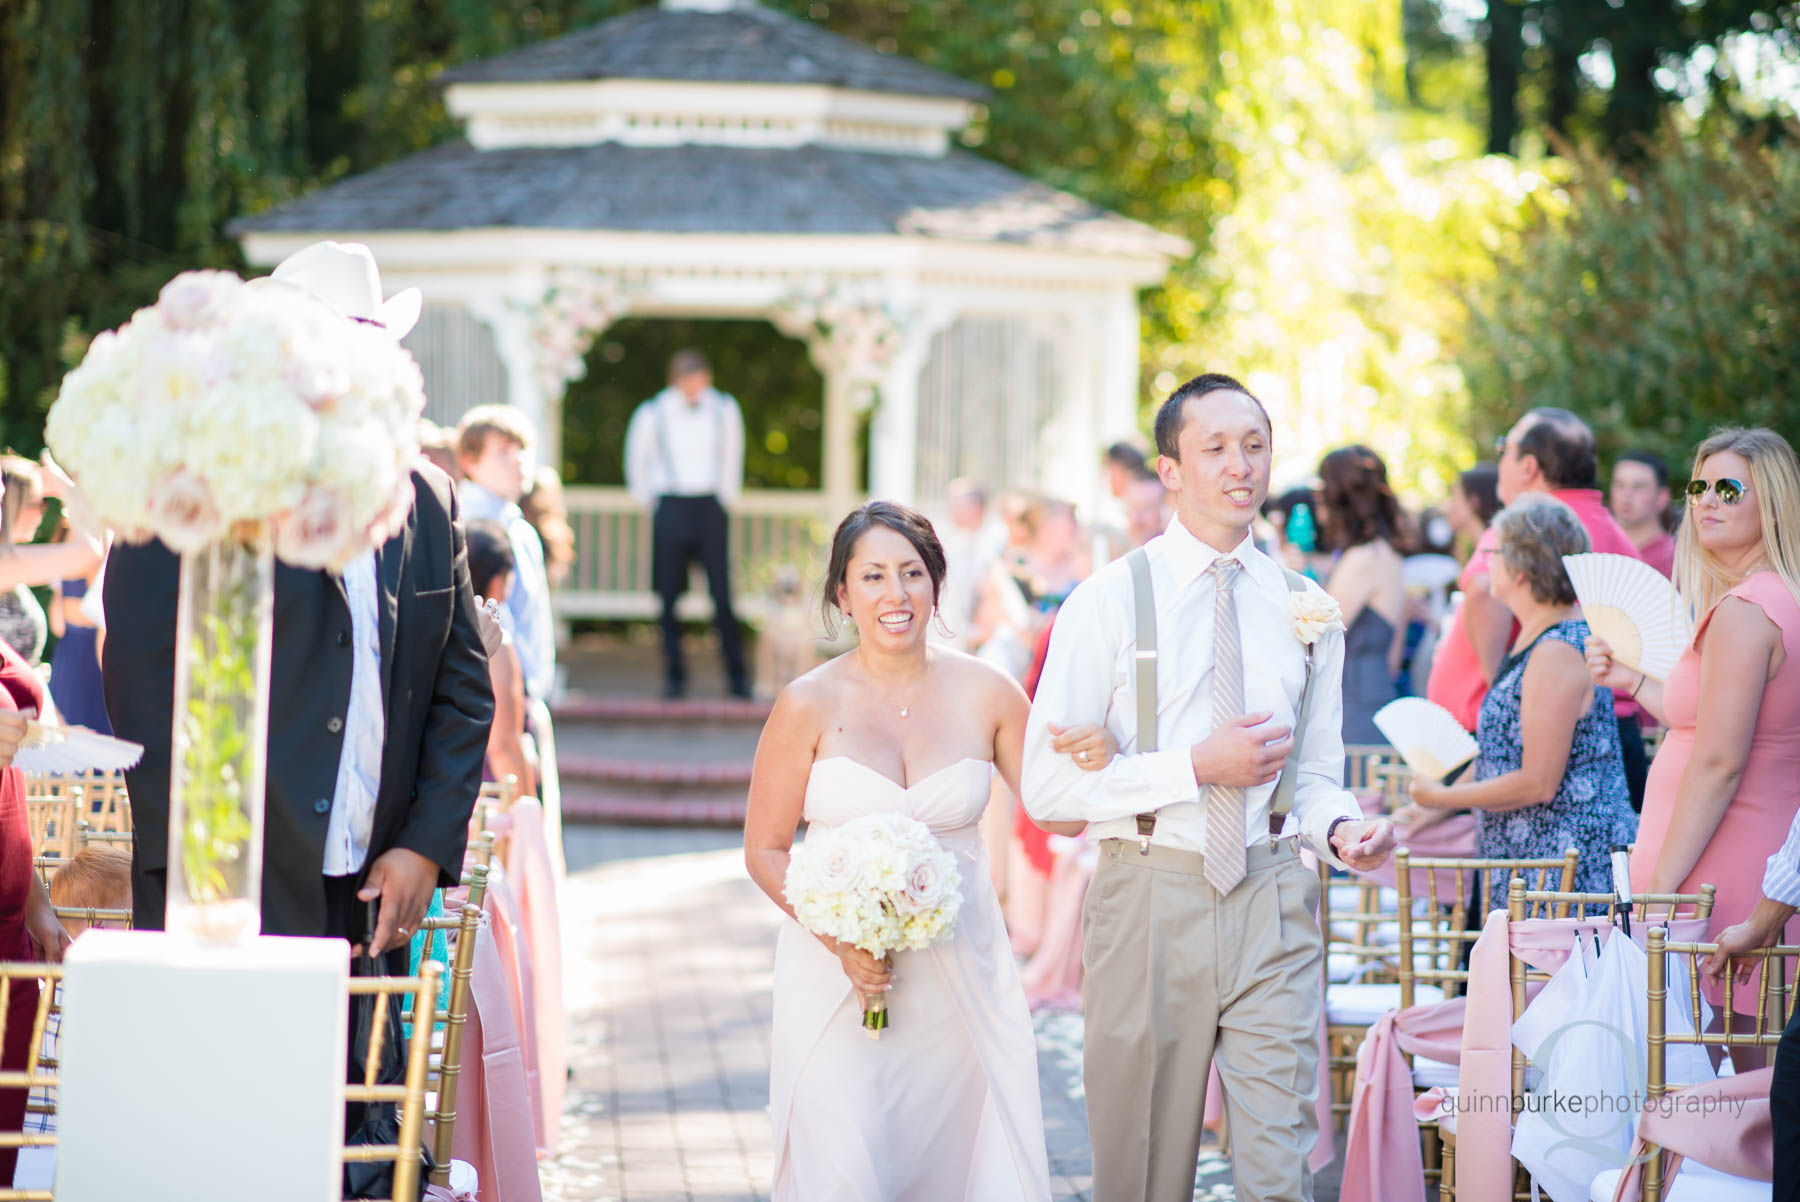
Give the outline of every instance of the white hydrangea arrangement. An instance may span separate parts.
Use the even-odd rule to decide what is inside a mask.
[[[922,949],[950,937],[962,902],[961,880],[954,855],[942,846],[923,823],[902,813],[888,812],[863,816],[833,828],[814,828],[792,853],[783,890],[799,921],[807,930],[855,946],[880,959],[893,951]],[[863,1025],[873,1039],[888,1025],[885,997],[865,998]]]
[[[423,380],[415,359],[380,329],[347,320],[299,288],[273,281],[246,282],[227,271],[196,271],[179,274],[164,287],[156,304],[138,311],[123,327],[96,336],[79,366],[69,373],[47,418],[46,442],[78,482],[97,515],[130,542],[159,538],[176,552],[192,552],[256,526],[272,532],[277,556],[298,566],[333,570],[386,541],[405,522],[412,500],[411,467],[418,454],[417,423],[424,406]]]

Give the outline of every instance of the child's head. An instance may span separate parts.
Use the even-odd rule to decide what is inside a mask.
[[[456,434],[456,459],[463,476],[506,501],[517,502],[523,494],[526,480],[524,454],[534,441],[534,432],[529,422],[519,410],[509,405],[483,405],[470,410],[459,423]]]
[[[476,520],[465,523],[467,550],[472,585],[477,596],[503,601],[507,597],[515,567],[515,559],[504,527],[495,520]]]
[[[131,910],[133,902],[131,879],[131,854],[122,848],[104,845],[92,845],[82,848],[56,869],[49,883],[48,892],[53,905],[66,909]],[[62,921],[70,936],[78,936],[90,925],[85,918],[70,915]]]

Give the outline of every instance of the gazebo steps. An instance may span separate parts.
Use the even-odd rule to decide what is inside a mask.
[[[688,698],[673,700],[649,697],[569,695],[551,707],[554,720],[560,725],[566,722],[599,721],[626,722],[721,722],[762,724],[770,714],[773,702],[761,700],[741,700],[729,698]]]
[[[569,789],[563,794],[562,811],[564,821],[572,823],[598,823],[645,826],[671,826],[729,828],[740,827],[744,820],[746,803],[743,791],[718,791],[681,797],[656,797],[597,789]]]
[[[750,780],[752,764],[748,761],[700,762],[686,760],[636,759],[560,754],[558,764],[561,779],[571,784],[592,782],[617,787],[661,790],[723,786],[746,788]]]

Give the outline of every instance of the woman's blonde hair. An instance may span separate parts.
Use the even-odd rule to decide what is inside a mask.
[[[32,505],[42,505],[43,495],[41,468],[35,461],[8,453],[0,456],[0,470],[4,475],[4,490],[0,497],[0,552],[10,552],[13,547],[13,530],[22,512]]]
[[[1698,478],[1708,457],[1729,451],[1745,458],[1750,466],[1750,490],[1758,512],[1766,565],[1778,574],[1796,601],[1800,601],[1800,463],[1792,447],[1778,434],[1765,428],[1731,428],[1716,429],[1696,450],[1691,477]],[[1678,533],[1674,581],[1697,620],[1730,590],[1741,582],[1698,542],[1696,524],[1689,516]]]

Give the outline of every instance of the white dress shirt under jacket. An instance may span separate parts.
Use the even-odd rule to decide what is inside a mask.
[[[379,616],[380,595],[375,551],[352,560],[342,575],[351,617],[352,677],[348,708],[343,720],[343,742],[326,839],[323,869],[325,875],[342,876],[359,872],[367,858],[377,800],[385,736],[385,712],[382,692]]]
[[[501,610],[508,614],[516,652],[520,659],[525,689],[530,698],[548,700],[554,690],[556,661],[555,622],[541,540],[519,507],[469,479],[458,484],[458,496],[463,520],[495,520],[504,527],[514,559],[513,583]]]
[[[1193,536],[1177,519],[1146,545],[1155,597],[1158,631],[1158,751],[1139,752],[1137,736],[1135,609],[1129,565],[1122,559],[1106,565],[1074,590],[1058,614],[1027,727],[1022,787],[1026,811],[1039,820],[1087,821],[1093,839],[1136,839],[1135,814],[1156,811],[1155,844],[1193,851],[1203,850],[1207,808],[1190,760],[1190,748],[1212,734],[1214,583],[1206,571],[1220,554]],[[1249,538],[1229,553],[1244,567],[1233,588],[1244,658],[1246,713],[1271,712],[1274,725],[1293,726],[1305,676],[1305,647],[1294,633],[1286,576]],[[1305,734],[1293,809],[1283,829],[1338,864],[1326,841],[1333,820],[1363,816],[1355,798],[1343,788],[1342,697],[1343,634],[1337,632],[1319,640],[1311,718]],[[1087,771],[1050,747],[1049,725],[1103,724],[1118,743],[1119,753],[1103,770]],[[1247,847],[1267,838],[1273,783],[1247,790],[1244,838]]]
[[[731,395],[709,388],[692,404],[680,391],[670,386],[637,408],[627,428],[625,451],[626,485],[635,499],[647,508],[664,495],[696,496],[714,495],[729,509],[741,496],[743,481],[744,433],[740,407]]]

